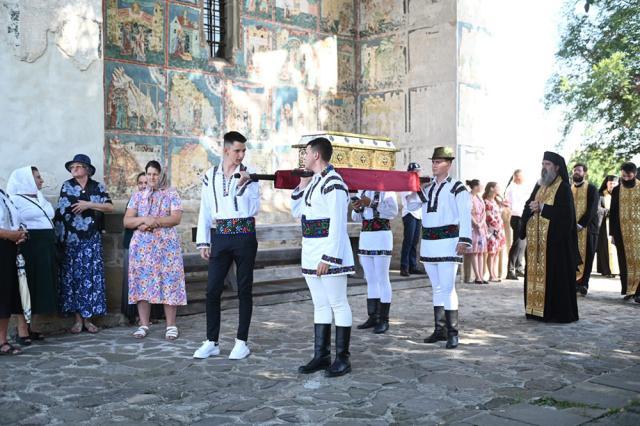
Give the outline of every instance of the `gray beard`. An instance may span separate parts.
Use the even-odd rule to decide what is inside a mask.
[[[556,179],[557,175],[556,171],[547,172],[547,170],[542,168],[541,177],[538,181],[539,186],[548,186]]]

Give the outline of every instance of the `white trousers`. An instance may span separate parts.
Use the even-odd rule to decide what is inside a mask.
[[[352,324],[352,315],[347,296],[347,275],[342,275],[338,276],[304,276],[309,288],[314,306],[314,323],[319,324],[332,324],[332,318],[335,318],[335,325],[342,327],[350,327]]]
[[[360,262],[363,268],[365,277],[367,284],[367,297],[370,299],[380,299],[381,303],[391,303],[392,295],[392,290],[389,275],[391,256],[374,256],[360,255]]]
[[[458,310],[458,299],[455,287],[456,276],[459,264],[455,263],[448,263],[423,263],[429,278],[432,284],[433,300],[433,306],[444,306],[445,310]]]

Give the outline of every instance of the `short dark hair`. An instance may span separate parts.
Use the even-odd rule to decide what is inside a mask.
[[[33,172],[37,172],[39,171],[37,167],[33,166],[31,166],[31,171]]]
[[[637,169],[636,165],[632,162],[626,162],[622,164],[621,169],[623,171],[627,173],[637,173]]]
[[[588,170],[587,164],[578,162],[579,163],[575,163],[572,170],[578,167],[582,167],[583,171],[586,173]]]
[[[477,179],[474,179],[470,180],[466,180],[466,185],[473,189],[475,187],[480,185],[480,181]]]
[[[232,131],[225,133],[223,136],[224,145],[227,146],[233,145],[234,142],[245,143],[247,142],[247,140],[245,136],[244,136],[240,133],[236,131]]]
[[[154,168],[155,169],[159,171],[157,172],[162,172],[162,168],[159,162],[155,160],[150,160],[146,165],[144,170],[145,170],[146,173],[150,167]]]
[[[136,178],[136,184],[139,180],[139,178],[146,175],[146,172],[142,172],[138,173],[138,174]]]
[[[319,153],[322,159],[327,162],[331,160],[332,156],[333,150],[331,142],[327,139],[323,137],[318,137],[308,142],[307,146],[311,147],[312,150]]]

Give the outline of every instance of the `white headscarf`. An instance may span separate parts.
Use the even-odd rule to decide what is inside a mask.
[[[7,193],[10,195],[38,195],[39,192],[32,171],[31,166],[26,166],[21,168],[20,168],[13,171],[10,176],[7,185]]]

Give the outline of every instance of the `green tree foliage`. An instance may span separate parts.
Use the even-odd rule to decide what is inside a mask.
[[[565,137],[576,123],[586,123],[589,128],[584,144],[612,150],[616,154],[629,157],[640,152],[640,0],[568,0],[565,12],[566,25],[563,31],[559,50],[556,54],[558,63],[556,72],[550,80],[545,100],[548,108],[555,105],[563,106],[565,111]],[[588,12],[582,12],[578,7],[583,5]]]

